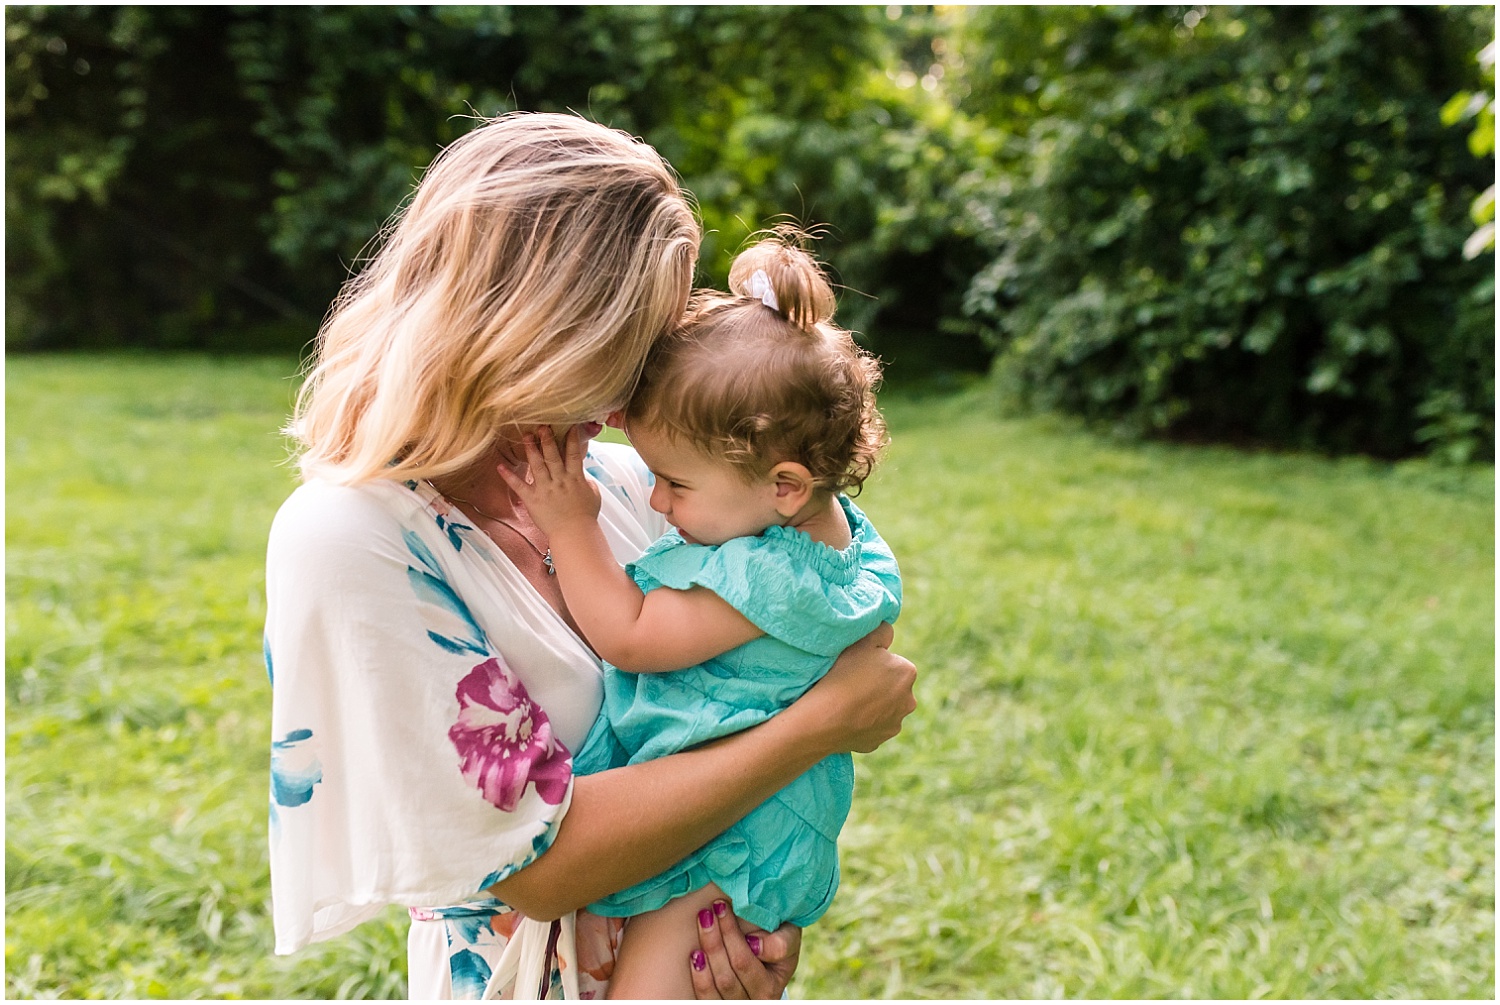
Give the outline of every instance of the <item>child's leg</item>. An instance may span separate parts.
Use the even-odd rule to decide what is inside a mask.
[[[627,921],[617,960],[610,980],[608,998],[613,999],[665,999],[690,1000],[695,998],[689,962],[692,953],[699,948],[697,933],[699,911],[711,910],[714,900],[728,900],[720,888],[711,883],[705,887],[669,902],[657,910],[631,918]]]

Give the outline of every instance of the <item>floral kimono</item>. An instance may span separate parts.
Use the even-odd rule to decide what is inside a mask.
[[[426,482],[382,481],[347,487],[312,481],[298,488],[277,513],[268,547],[265,658],[273,686],[270,851],[276,951],[282,955],[349,930],[395,903],[411,909],[410,986],[413,998],[603,997],[621,925],[590,917],[547,924],[524,919],[483,891],[542,855],[551,843],[572,796],[572,759],[600,708],[602,666],[596,657],[490,539]],[[629,447],[592,443],[585,470],[603,487],[600,526],[619,561],[633,560],[666,528],[648,504],[651,476]]]

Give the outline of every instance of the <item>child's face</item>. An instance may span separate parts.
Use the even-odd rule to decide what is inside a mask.
[[[651,427],[632,423],[629,433],[631,442],[656,478],[649,504],[664,516],[690,544],[718,545],[734,538],[758,535],[768,527],[782,521],[776,506],[776,487],[768,478],[747,482],[738,469],[724,461],[708,457],[692,445]]]

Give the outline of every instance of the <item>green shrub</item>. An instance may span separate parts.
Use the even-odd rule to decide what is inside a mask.
[[[1458,461],[1493,451],[1494,350],[1493,259],[1464,260],[1470,205],[1494,168],[1469,154],[1461,131],[1444,128],[1440,108],[1456,91],[1478,86],[1473,53],[1493,29],[1490,8],[1194,8],[1070,11],[1025,52],[997,8],[970,27],[971,62],[1008,73],[1022,96],[982,87],[968,98],[971,110],[1027,129],[1031,170],[1015,189],[990,201],[992,258],[967,291],[970,313],[986,325],[998,351],[997,378],[1015,401],[1073,412],[1135,432],[1165,432],[1397,455],[1426,447]]]

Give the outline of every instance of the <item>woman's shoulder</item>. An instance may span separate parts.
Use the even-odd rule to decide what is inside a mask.
[[[399,533],[423,505],[412,486],[385,478],[353,485],[344,485],[313,479],[297,487],[279,508],[272,523],[269,542],[272,552],[289,547],[299,550],[307,548],[324,549],[353,544],[365,544],[382,536]]]
[[[397,499],[414,496],[413,485],[386,479],[376,479],[351,485],[334,483],[313,477],[297,486],[283,503],[279,513],[313,516],[324,515],[347,515],[351,513],[372,513],[390,510]]]
[[[377,479],[353,485],[338,484],[318,479],[311,479],[298,486],[279,507],[276,520],[288,522],[308,522],[397,519],[411,507],[420,505],[414,485],[386,479]]]

